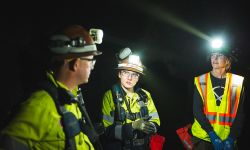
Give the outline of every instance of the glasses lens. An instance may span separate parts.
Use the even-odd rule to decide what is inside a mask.
[[[137,73],[131,72],[133,73],[126,71],[122,71],[122,75],[128,78],[129,77],[131,77],[135,79],[139,77],[139,74]]]

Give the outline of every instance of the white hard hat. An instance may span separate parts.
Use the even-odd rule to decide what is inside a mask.
[[[125,59],[124,59],[118,63],[118,67],[115,69],[128,70],[133,71],[141,74],[145,74],[143,73],[144,67],[141,61],[139,56],[137,55],[130,55]]]

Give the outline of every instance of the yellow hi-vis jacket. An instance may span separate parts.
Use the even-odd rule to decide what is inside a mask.
[[[40,90],[35,92],[23,103],[19,112],[6,128],[1,132],[1,134],[10,136],[31,149],[42,150],[65,150],[65,136],[61,122],[61,116],[58,114],[56,106],[51,96],[44,90]],[[77,150],[95,150],[89,139],[83,132],[81,132],[75,136],[75,141]],[[76,103],[71,103],[73,104],[65,105],[66,110],[72,112],[76,117],[78,119],[82,117],[82,115]],[[47,74],[51,81],[55,83],[53,76],[49,73]],[[63,88],[67,89],[65,85],[57,81],[58,84]],[[71,92],[76,95],[77,89]]]
[[[102,107],[103,121],[105,128],[106,128],[114,123],[114,116],[115,106],[111,90],[107,90],[109,91],[106,91],[103,97],[103,103]],[[152,117],[149,121],[153,122],[159,125],[160,127],[160,119],[158,113],[151,96],[149,92],[143,89],[142,90],[146,93],[148,102],[144,105],[147,106],[149,115],[150,116]],[[138,100],[139,96],[137,93],[134,93],[131,100],[126,94],[126,99],[130,105],[130,108],[132,113],[136,113],[140,112],[140,106],[137,100]],[[128,109],[124,101],[121,106],[122,107],[125,109],[126,113],[128,113]],[[115,131],[116,135],[120,135],[122,134],[121,131],[122,133],[121,127],[119,131],[118,129]],[[126,119],[124,122],[124,124],[133,122],[133,121],[127,118]],[[114,137],[117,139],[122,139],[119,137]],[[141,118],[137,118],[137,120],[139,119]]]
[[[241,76],[229,73],[226,74],[226,81],[223,95],[220,106],[217,106],[215,96],[213,91],[212,86],[210,75],[210,73],[207,73],[200,76],[196,77],[195,78],[195,84],[201,97],[203,101],[203,111],[213,128],[213,129],[216,133],[221,139],[221,140],[225,140],[228,136],[230,132],[230,128],[232,125],[237,113],[238,105],[239,104],[241,91],[244,78]],[[210,141],[210,139],[208,135],[205,130],[202,129],[201,126],[197,120],[195,119],[191,129],[193,135],[201,139],[208,141]]]

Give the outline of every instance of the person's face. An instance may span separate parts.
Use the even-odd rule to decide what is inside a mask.
[[[222,54],[218,53],[214,53],[212,54],[211,55],[211,64],[214,70],[215,69],[219,69],[226,68],[229,62],[228,58]]]
[[[96,60],[95,60],[93,55],[89,55],[91,56],[86,56],[79,58],[79,68],[78,77],[80,80],[80,84],[87,83],[89,79],[91,71],[92,69],[93,71],[94,67]]]
[[[139,73],[133,72],[134,71],[125,70],[121,70],[118,75],[120,79],[122,86],[128,89],[130,89],[134,87],[138,81],[139,79],[139,75],[140,77]]]

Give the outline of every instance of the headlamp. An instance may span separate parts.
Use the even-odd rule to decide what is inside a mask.
[[[104,35],[102,30],[101,29],[97,29],[91,28],[89,32],[90,35],[94,41],[94,43],[99,44],[103,43],[102,42],[103,36]]]
[[[126,58],[132,54],[132,52],[130,48],[126,47],[126,48],[121,49],[119,53],[117,54],[116,54],[119,60],[122,60]]]
[[[141,64],[140,59],[140,57],[136,55],[130,55],[128,61],[128,63],[133,64],[135,64],[139,66]]]
[[[224,42],[223,41],[222,39],[218,38],[214,39],[211,41],[211,44],[212,48],[217,49],[221,49],[219,48],[223,47]]]
[[[224,54],[228,53],[229,49],[229,48],[225,43],[225,41],[221,38],[214,38],[213,40],[212,38],[210,45],[211,43],[210,47],[211,45],[211,52],[214,53],[220,53]]]

